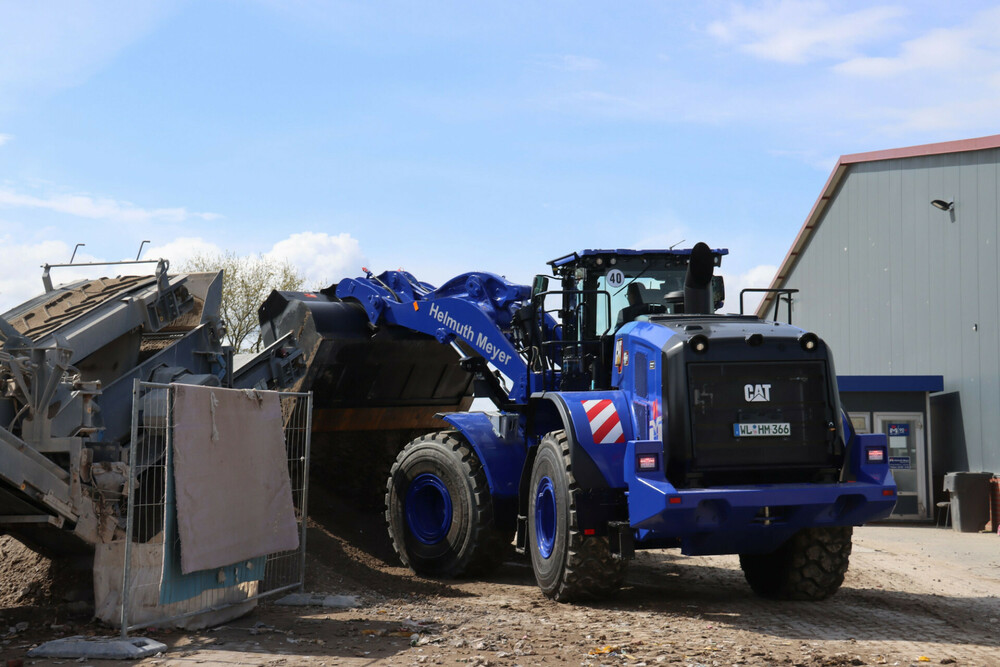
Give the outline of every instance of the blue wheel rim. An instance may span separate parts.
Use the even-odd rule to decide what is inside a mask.
[[[438,476],[430,473],[425,473],[417,476],[411,483],[407,491],[404,503],[407,526],[412,534],[419,542],[429,545],[440,543],[448,534],[452,521],[452,499],[446,486]]]
[[[544,559],[548,559],[552,555],[557,526],[556,515],[556,499],[554,486],[552,480],[546,475],[539,482],[536,490],[535,507],[535,529],[537,548],[539,553]]]

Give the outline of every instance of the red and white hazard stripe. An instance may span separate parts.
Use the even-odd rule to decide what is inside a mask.
[[[600,399],[598,400],[585,400],[581,402],[587,415],[594,442],[598,444],[610,444],[625,443],[624,435],[620,418],[611,399]]]

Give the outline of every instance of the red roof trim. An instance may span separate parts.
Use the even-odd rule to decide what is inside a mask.
[[[916,146],[846,155],[841,157],[839,162],[843,164],[851,164],[884,160],[915,157],[1000,148],[1000,135],[992,135],[984,137]]]
[[[820,194],[813,206],[770,285],[772,289],[779,288],[789,273],[793,262],[807,242],[818,223],[819,218],[832,196],[834,190],[837,186],[850,165],[878,161],[1000,148],[1000,134],[977,138],[921,145],[909,147],[843,155],[839,158]],[[765,294],[756,311],[758,316],[763,316],[769,307],[773,297],[769,294]]]

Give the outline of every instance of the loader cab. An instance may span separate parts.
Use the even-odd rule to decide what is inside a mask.
[[[682,313],[684,284],[690,250],[585,250],[550,262],[554,273],[562,279],[564,327],[572,328],[576,335],[571,337],[564,328],[564,339],[589,340],[612,334],[625,323],[648,315]],[[723,305],[725,296],[723,278],[717,275],[712,281],[713,305],[717,309]],[[715,266],[719,266],[727,249],[712,250]],[[566,321],[566,315],[570,315],[571,323]]]
[[[609,386],[613,339],[617,330],[629,322],[647,318],[651,315],[683,313],[684,285],[691,250],[619,250],[586,250],[559,258],[549,262],[555,276],[561,280],[561,289],[548,293],[560,296],[559,319],[562,323],[562,390],[593,389]],[[724,299],[724,284],[720,275],[712,280],[712,304],[716,309],[722,306]],[[719,266],[728,249],[717,249],[712,251],[715,266]],[[546,288],[545,284],[536,284],[535,291]]]

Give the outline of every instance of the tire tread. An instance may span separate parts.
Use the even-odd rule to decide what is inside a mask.
[[[494,570],[502,564],[511,550],[512,534],[494,527],[493,507],[485,472],[480,461],[466,441],[456,431],[441,431],[418,437],[405,446],[391,467],[385,493],[385,518],[393,549],[404,565],[420,573],[449,577],[460,577],[484,574]],[[391,521],[393,482],[409,452],[429,441],[452,453],[454,459],[461,465],[462,477],[471,481],[473,504],[469,545],[458,557],[436,567],[415,567],[407,552],[405,535],[397,535],[393,529]]]
[[[565,568],[559,584],[549,596],[556,601],[565,602],[586,599],[603,599],[614,595],[622,585],[626,574],[627,561],[614,558],[611,553],[607,537],[585,536],[579,528],[575,496],[580,487],[572,474],[569,441],[565,431],[557,431],[552,434],[562,459],[569,483],[569,530]]]
[[[800,600],[813,601],[826,599],[835,593],[841,586],[849,566],[853,528],[849,526],[834,527],[814,527],[802,529],[772,554],[756,555],[740,554],[740,562],[746,579],[754,592],[762,597],[779,600]]]

